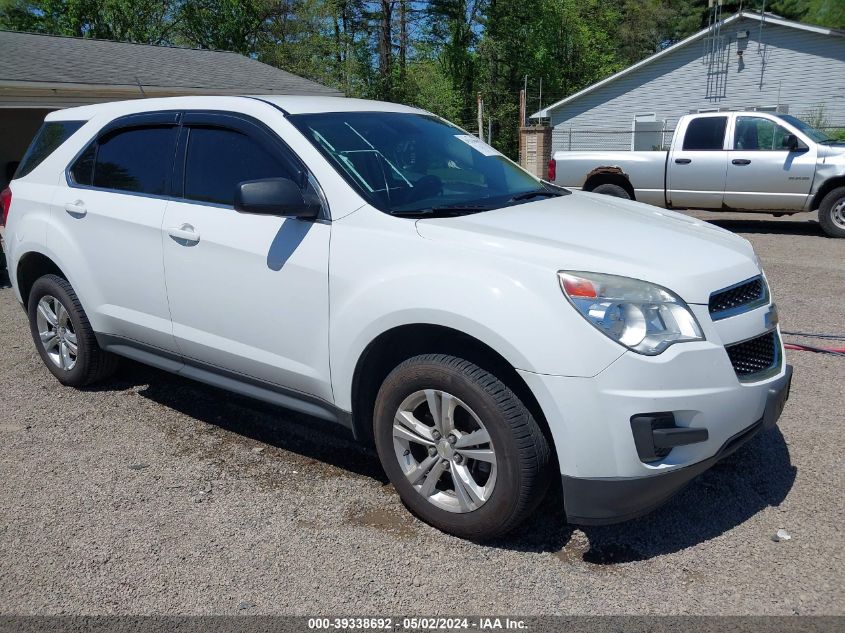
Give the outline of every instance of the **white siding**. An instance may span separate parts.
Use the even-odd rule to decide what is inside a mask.
[[[768,23],[763,26],[761,38],[759,22],[745,18],[722,28],[722,34],[727,40],[727,73],[721,98],[708,98],[708,67],[704,53],[704,39],[694,41],[626,75],[553,110],[550,119],[554,127],[553,150],[580,149],[631,149],[630,129],[636,114],[654,112],[657,120],[666,120],[670,131],[681,115],[704,108],[739,109],[787,104],[789,113],[801,117],[823,104],[829,124],[845,127],[845,37],[821,34]],[[736,33],[750,31],[747,46],[741,59],[737,55]],[[599,132],[608,129],[620,131],[615,133]]]

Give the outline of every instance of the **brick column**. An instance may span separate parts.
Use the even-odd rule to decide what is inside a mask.
[[[521,166],[533,174],[543,179],[547,178],[547,168],[552,152],[552,128],[546,124],[520,127],[520,151],[519,162]]]

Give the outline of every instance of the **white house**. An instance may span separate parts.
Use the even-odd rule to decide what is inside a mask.
[[[785,112],[828,127],[845,127],[845,31],[792,22],[771,14],[742,12],[733,15],[623,70],[533,114],[532,118],[548,120],[553,128],[552,150],[583,149],[598,150],[655,149],[668,145],[677,118],[688,113],[722,110],[760,110]]]

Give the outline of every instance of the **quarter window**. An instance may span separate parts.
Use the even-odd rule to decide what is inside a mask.
[[[19,178],[25,176],[32,171],[84,124],[84,121],[59,121],[44,123],[32,141],[13,178]]]
[[[734,139],[734,149],[748,151],[785,151],[787,148],[786,144],[789,133],[785,128],[768,119],[760,117],[737,117]]]
[[[720,117],[701,117],[693,119],[687,127],[683,144],[683,150],[696,151],[708,150],[712,151],[717,150],[723,150],[724,146],[724,141],[727,124],[727,117],[718,116]]]
[[[267,149],[253,139],[235,130],[212,127],[192,127],[189,132],[186,161],[184,197],[191,200],[227,205],[233,205],[236,186],[241,182],[266,178],[281,177],[297,180],[298,175]]]

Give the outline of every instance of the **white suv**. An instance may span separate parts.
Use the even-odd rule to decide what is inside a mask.
[[[385,471],[410,511],[446,532],[477,540],[502,535],[528,517],[558,475],[568,520],[591,525],[626,520],[658,506],[697,474],[778,419],[788,394],[790,378],[765,277],[747,240],[674,212],[593,194],[573,193],[540,181],[473,136],[426,111],[393,104],[337,98],[271,97],[184,97],[86,106],[50,113],[2,199],[5,249],[13,288],[28,313],[34,342],[48,369],[64,384],[78,387],[107,377],[121,356],[347,426],[360,441],[374,443]]]

